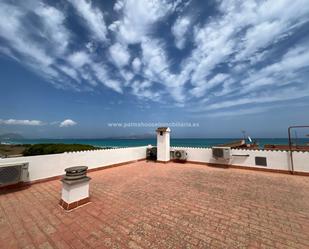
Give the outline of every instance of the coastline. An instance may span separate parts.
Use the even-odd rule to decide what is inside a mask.
[[[144,139],[28,139],[10,140],[0,141],[2,145],[7,145],[44,144],[48,143],[53,144],[73,144],[90,145],[102,148],[111,147],[115,148],[124,147],[146,146],[150,144],[152,145],[156,145],[156,138],[146,138]],[[171,140],[171,146],[190,147],[210,147],[235,141],[241,138],[175,138]],[[258,143],[261,148],[266,144],[273,144],[284,145],[288,144],[288,138],[254,138]],[[298,138],[297,141],[293,140],[293,143],[297,144],[302,145],[309,143],[309,138]]]

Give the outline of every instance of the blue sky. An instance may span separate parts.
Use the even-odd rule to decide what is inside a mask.
[[[123,0],[113,1],[77,0],[55,1],[26,0],[22,1],[5,0],[0,2],[0,97],[0,133],[17,132],[27,137],[46,137],[53,138],[72,137],[89,138],[151,133],[155,128],[143,127],[119,128],[107,126],[109,123],[138,122],[184,122],[199,123],[199,127],[172,128],[175,137],[240,137],[242,129],[254,137],[285,137],[288,125],[309,123],[309,5],[307,0],[254,1],[222,0],[213,1],[183,0],[170,1],[164,0]]]

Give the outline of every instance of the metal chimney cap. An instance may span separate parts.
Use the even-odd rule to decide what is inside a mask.
[[[80,173],[84,171],[87,171],[88,167],[86,166],[77,166],[73,167],[70,167],[65,169],[65,172],[70,173]]]
[[[88,167],[84,166],[77,166],[73,167],[67,168],[65,170],[66,173],[64,177],[65,180],[70,180],[72,181],[81,179],[86,177],[87,175],[87,171]]]

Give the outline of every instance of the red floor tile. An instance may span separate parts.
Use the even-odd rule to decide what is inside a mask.
[[[74,248],[203,248],[309,248],[309,177],[296,176],[234,169],[225,169],[189,164],[139,162],[131,164],[90,173],[92,179],[90,183],[91,203],[67,213],[58,206],[62,184],[57,180],[33,185],[28,188],[0,192],[0,248],[57,248],[61,249]]]

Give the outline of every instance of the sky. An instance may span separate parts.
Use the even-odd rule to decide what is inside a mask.
[[[307,0],[278,0],[268,1],[246,0],[211,0],[207,1],[191,0],[119,0],[115,1],[75,0],[23,0],[1,0],[0,8],[0,133],[14,132],[30,138],[99,138],[154,133],[156,124],[169,123],[174,137],[240,137],[242,129],[253,137],[286,137],[288,125],[309,125],[309,5]],[[129,128],[127,123],[134,123]]]

